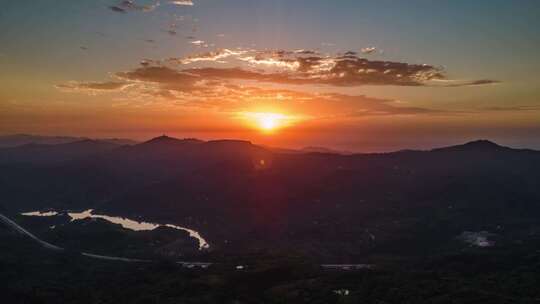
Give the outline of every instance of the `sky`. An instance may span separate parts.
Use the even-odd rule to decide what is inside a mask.
[[[47,135],[71,135],[91,137],[118,137],[144,140],[163,134],[178,137],[195,137],[208,140],[225,138],[246,139],[258,144],[294,148],[320,146],[349,151],[389,151],[410,148],[426,149],[478,139],[489,139],[505,145],[540,149],[540,2],[535,0],[477,0],[342,1],[304,0],[226,0],[135,0],[0,1],[0,134],[25,133]]]

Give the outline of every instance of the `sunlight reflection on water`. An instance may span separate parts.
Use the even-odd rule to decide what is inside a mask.
[[[93,209],[89,209],[81,212],[68,212],[67,214],[71,219],[73,221],[89,218],[99,218],[115,224],[120,224],[123,228],[138,231],[153,230],[159,227],[167,227],[188,232],[190,236],[197,239],[199,243],[199,250],[208,249],[210,246],[206,240],[197,231],[187,228],[171,224],[160,224],[145,222],[141,222],[133,220],[127,218],[104,215],[93,214]],[[22,213],[22,215],[29,216],[53,216],[58,215],[58,212],[52,211],[43,212],[37,211],[30,212]]]

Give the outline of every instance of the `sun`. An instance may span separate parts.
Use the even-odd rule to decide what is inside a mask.
[[[288,122],[290,120],[288,116],[280,113],[260,112],[252,112],[248,113],[244,113],[246,118],[259,129],[264,132],[269,133],[274,131],[280,128],[285,126]]]
[[[276,113],[254,113],[254,118],[255,118],[259,128],[264,131],[268,132],[273,131],[282,126],[286,120],[286,116],[282,114]]]
[[[262,115],[258,118],[258,122],[260,126],[261,129],[269,131],[274,129],[278,126],[279,120],[280,119],[279,115],[266,113],[267,114]]]

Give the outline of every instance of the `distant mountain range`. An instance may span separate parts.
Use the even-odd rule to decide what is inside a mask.
[[[19,134],[10,135],[0,136],[0,148],[13,147],[30,144],[38,144],[49,145],[70,143],[85,140],[89,140],[89,138],[81,137],[57,136],[43,136],[39,135]],[[108,138],[106,139],[98,139],[101,141],[110,143],[118,145],[130,145],[135,144],[138,142],[128,139]]]
[[[483,243],[510,246],[517,241],[524,242],[540,236],[540,152],[503,147],[487,140],[474,141],[461,145],[425,151],[402,151],[391,153],[341,154],[319,149],[292,153],[255,145],[247,141],[233,140],[202,141],[195,139],[178,139],[162,136],[145,142],[131,145],[124,145],[98,140],[85,140],[52,145],[30,144],[0,150],[0,204],[10,212],[52,209],[59,210],[77,210],[94,209],[101,213],[176,224],[198,230],[212,245],[213,252],[224,253],[254,250],[258,248],[291,248],[328,260],[353,261],[370,255],[393,254],[406,255],[471,245],[459,239],[464,232],[488,231],[491,239]]]

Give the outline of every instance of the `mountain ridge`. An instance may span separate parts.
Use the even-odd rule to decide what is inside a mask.
[[[130,145],[138,143],[134,140],[122,138],[100,138],[92,139],[87,137],[69,136],[53,136],[37,135],[20,133],[18,134],[4,135],[0,135],[0,148],[7,148],[20,146],[30,144],[44,144],[48,145],[61,144],[86,140],[97,140],[105,142],[109,142],[114,143],[120,145]]]

